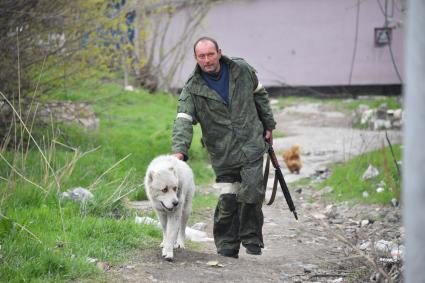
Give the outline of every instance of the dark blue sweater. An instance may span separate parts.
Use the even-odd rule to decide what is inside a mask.
[[[214,76],[204,72],[202,72],[202,77],[210,88],[216,91],[221,97],[227,106],[229,103],[229,69],[228,65],[220,61],[220,71],[218,74]]]

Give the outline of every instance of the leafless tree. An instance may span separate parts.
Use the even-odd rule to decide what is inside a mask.
[[[189,49],[193,42],[193,36],[213,4],[213,1],[201,0],[181,0],[179,1],[160,1],[156,5],[146,6],[138,6],[132,3],[136,13],[135,22],[136,36],[139,36],[135,41],[135,59],[134,70],[140,85],[152,91],[159,90],[166,91],[170,91],[171,83]],[[177,39],[170,47],[166,48],[165,43],[170,37],[170,28],[174,16],[183,9],[188,11],[183,28],[177,36],[174,33],[172,36]],[[149,25],[149,34],[145,37],[139,37],[141,27],[145,27]]]

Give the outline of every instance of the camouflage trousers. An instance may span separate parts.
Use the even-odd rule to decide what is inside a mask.
[[[238,251],[241,243],[244,246],[251,244],[257,245],[263,248],[264,246],[262,232],[262,228],[264,219],[262,211],[262,205],[264,198],[264,194],[262,186],[262,178],[263,157],[259,160],[237,169],[230,170],[224,174],[218,175],[216,180],[218,185],[232,184],[232,188],[227,190],[225,185],[220,195],[214,216],[214,224],[213,231],[215,243],[218,251],[226,249]]]

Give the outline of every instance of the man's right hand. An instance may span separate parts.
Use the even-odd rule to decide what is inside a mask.
[[[266,130],[265,133],[264,138],[268,143],[269,141],[270,145],[273,145],[273,139],[272,130]]]
[[[184,154],[180,153],[175,153],[174,155],[180,160],[184,161]]]

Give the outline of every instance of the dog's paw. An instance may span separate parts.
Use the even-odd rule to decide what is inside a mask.
[[[179,249],[184,249],[185,247],[184,242],[182,241],[178,241],[174,244],[174,248],[178,249],[181,248]]]
[[[162,256],[165,260],[170,261],[174,260],[173,259],[173,252],[167,252],[163,251]]]
[[[164,246],[164,241],[162,241],[159,246],[161,248],[165,247]]]

